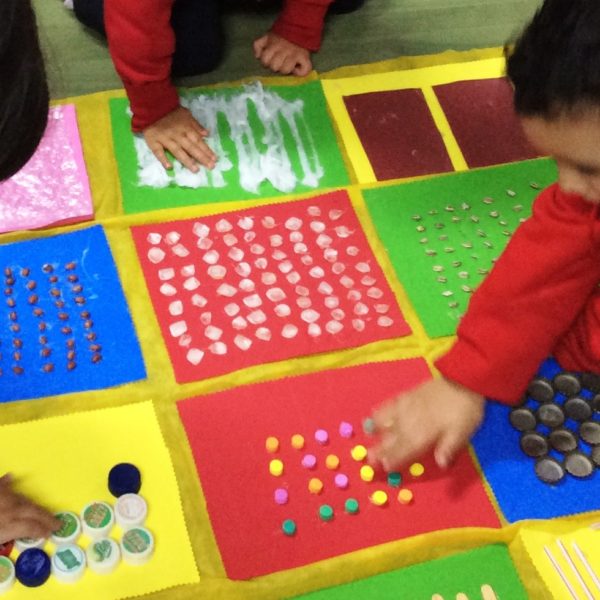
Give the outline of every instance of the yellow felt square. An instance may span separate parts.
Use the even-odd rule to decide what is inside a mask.
[[[111,496],[107,484],[109,469],[118,462],[129,462],[137,465],[143,475],[140,493],[147,501],[149,510],[146,525],[154,535],[156,544],[154,556],[143,566],[131,566],[122,562],[111,575],[98,575],[87,569],[82,579],[74,584],[64,584],[51,577],[41,588],[29,589],[17,583],[10,593],[11,598],[62,599],[108,600],[139,595],[173,586],[197,582],[199,578],[186,527],[174,470],[151,401],[135,404],[78,413],[0,427],[0,436],[5,450],[0,457],[0,472],[12,472],[18,489],[54,511],[67,510],[78,513],[92,500],[104,500],[114,505],[115,498]],[[116,526],[110,534],[118,542],[123,532]],[[89,539],[82,535],[78,542],[83,547],[87,546]],[[54,545],[49,542],[46,548],[53,553]]]

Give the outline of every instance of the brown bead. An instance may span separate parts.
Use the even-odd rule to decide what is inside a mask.
[[[49,281],[52,283],[54,283],[58,282],[58,277],[57,275],[53,275],[49,277]]]
[[[6,287],[4,291],[5,295],[8,296],[12,295],[13,291],[13,289],[9,287]]]
[[[71,338],[72,339],[67,340],[66,344],[67,348],[69,348],[70,349],[75,347],[75,340]]]
[[[53,272],[53,266],[47,263],[42,266],[42,271],[46,273],[50,273]]]
[[[16,306],[16,302],[13,298],[9,298],[6,300],[6,304],[10,307],[12,308],[12,307]]]
[[[53,363],[47,363],[43,365],[42,370],[47,373],[51,372],[54,370],[54,366]]]
[[[58,318],[63,321],[65,321],[69,319],[69,317],[68,313],[63,312],[59,312],[58,314]]]
[[[28,277],[30,274],[30,269],[26,267],[21,270],[21,276],[24,277]]]
[[[15,333],[16,333],[20,332],[21,328],[21,326],[17,323],[15,323],[10,326],[10,330]]]
[[[93,363],[97,363],[101,361],[102,359],[102,355],[97,353],[96,353],[94,354],[93,354],[91,359]]]
[[[12,367],[13,372],[18,375],[20,375],[24,373],[24,369],[20,366],[18,365],[16,365]]]
[[[32,280],[29,280],[26,285],[27,289],[32,290],[34,290],[37,286],[36,282]]]
[[[43,345],[47,344],[48,340],[47,336],[43,335],[39,336],[39,343]]]
[[[74,283],[72,282],[77,282],[79,279],[77,275],[73,274],[69,274],[67,277],[68,281]]]
[[[71,291],[74,293],[79,293],[83,290],[83,286],[80,284],[76,284],[71,287]]]
[[[38,302],[39,298],[37,294],[33,294],[29,296],[28,300],[29,304],[35,304]]]
[[[12,276],[13,272],[11,268],[10,267],[6,267],[4,270],[4,273],[6,277]]]
[[[15,338],[12,343],[15,348],[22,348],[23,344],[23,341],[19,338]]]
[[[92,341],[96,340],[97,336],[98,335],[94,332],[90,332],[86,334],[86,338],[88,341]]]
[[[59,289],[57,288],[51,288],[50,293],[52,296],[57,297],[61,295],[61,293]]]
[[[45,322],[40,322],[38,325],[39,332],[40,331],[45,331],[47,328],[47,326]]]
[[[44,312],[42,308],[36,307],[33,311],[34,316],[35,316],[39,317],[44,315]]]
[[[72,332],[72,328],[69,326],[63,326],[61,329],[61,333],[63,333],[65,335],[70,335]]]
[[[93,352],[99,352],[102,350],[102,346],[99,344],[91,344],[89,347],[89,349]]]
[[[65,265],[65,269],[68,270],[72,271],[73,270],[76,268],[76,263],[72,261],[73,262],[70,262]]]
[[[74,369],[75,369],[76,365],[77,364],[73,361],[69,361],[67,365],[67,369],[70,371]]]
[[[16,321],[18,317],[18,316],[16,311],[11,311],[9,314],[9,319],[12,321]]]
[[[75,303],[79,305],[81,305],[85,304],[86,299],[82,296],[76,296],[74,299]]]
[[[14,285],[15,281],[16,280],[12,277],[8,277],[5,279],[5,283],[7,286],[11,286]]]
[[[13,352],[13,359],[16,361],[20,361],[22,357],[22,353],[20,351],[17,351]]]
[[[91,320],[86,320],[84,323],[84,327],[87,329],[91,329],[93,326],[93,321]]]
[[[74,350],[70,350],[67,354],[67,359],[70,361],[74,360],[76,354]]]
[[[40,352],[40,356],[45,358],[50,356],[52,352],[52,351],[50,348],[46,347],[44,348],[42,348]]]
[[[58,300],[55,302],[55,306],[60,309],[64,307],[65,306],[65,302],[62,300]]]
[[[80,315],[83,320],[87,319],[91,316],[89,311],[85,310],[83,311],[81,311]]]

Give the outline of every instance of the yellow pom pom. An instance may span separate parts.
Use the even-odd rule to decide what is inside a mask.
[[[364,460],[367,456],[367,450],[365,446],[361,445],[357,445],[352,448],[351,453],[352,458],[356,461],[360,461]]]
[[[279,447],[279,440],[275,437],[271,436],[266,439],[265,445],[267,452],[272,453],[274,453],[278,451]]]
[[[270,474],[276,477],[282,476],[281,475],[283,474],[284,466],[282,461],[278,459],[274,459],[270,461],[269,468]]]

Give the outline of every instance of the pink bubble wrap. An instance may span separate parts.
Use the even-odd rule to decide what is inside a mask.
[[[18,230],[41,228],[62,223],[69,223],[93,218],[93,208],[88,178],[82,151],[74,105],[61,105],[50,109],[47,129],[40,145],[32,157],[19,173],[0,184],[0,233]]]

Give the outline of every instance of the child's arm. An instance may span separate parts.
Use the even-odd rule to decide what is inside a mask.
[[[255,40],[254,45],[255,56],[265,67],[282,74],[293,74],[297,76],[306,76],[312,68],[310,53],[318,50],[320,46],[324,21],[327,10],[333,0],[286,0],[283,9],[272,28],[270,32]]]
[[[54,531],[60,527],[60,521],[47,511],[12,490],[10,476],[4,475],[0,480],[0,544],[22,537],[39,538],[47,538]]]
[[[521,225],[492,271],[474,295],[458,329],[458,339],[452,349],[435,364],[444,377],[427,383],[395,400],[375,413],[376,422],[382,435],[380,446],[373,450],[374,458],[383,460],[389,469],[405,463],[434,446],[437,463],[446,466],[460,447],[466,443],[480,421],[484,396],[510,404],[517,403],[542,361],[551,354],[558,340],[565,334],[600,282],[600,229],[599,206],[586,202],[579,197],[565,194],[555,184],[543,192],[535,202],[533,216]]]
[[[217,158],[204,140],[208,132],[196,121],[188,110],[180,106],[179,97],[176,89],[171,82],[172,57],[175,50],[175,37],[170,21],[173,0],[105,0],[105,23],[110,52],[116,69],[124,84],[133,113],[132,128],[135,132],[142,132],[150,148],[166,169],[171,167],[164,151],[169,151],[183,164],[192,171],[198,171],[197,163],[212,168]]]

